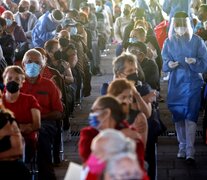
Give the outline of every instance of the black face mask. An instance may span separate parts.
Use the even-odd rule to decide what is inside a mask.
[[[35,6],[31,5],[30,8],[30,12],[34,13],[36,9]]]
[[[18,92],[19,88],[19,84],[18,83],[14,81],[11,81],[6,84],[6,88],[8,92],[13,94],[14,93]]]
[[[132,81],[137,82],[138,80],[138,74],[136,73],[135,73],[128,75],[126,78],[130,81]]]
[[[67,61],[68,57],[69,56],[65,53],[67,52],[63,52],[59,50],[54,53],[54,58],[57,60],[62,60]]]
[[[18,10],[21,14],[22,13],[26,11],[24,7],[20,6]]]
[[[61,38],[60,37],[59,42],[62,47],[67,47],[69,43],[69,40],[66,38]]]

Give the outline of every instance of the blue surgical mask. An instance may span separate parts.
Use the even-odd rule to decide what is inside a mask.
[[[94,129],[98,129],[98,128],[100,124],[100,122],[97,117],[99,116],[99,113],[90,113],[88,118],[89,120],[89,122],[90,126],[96,128]]]
[[[71,27],[70,30],[70,34],[71,36],[76,35],[77,35],[78,30],[77,29],[76,27]]]
[[[128,42],[131,43],[137,43],[138,41],[136,37],[132,37],[130,38],[129,38]]]
[[[96,8],[96,12],[99,12],[103,9],[101,8],[103,7],[99,6],[94,7]]]
[[[35,63],[27,63],[29,64],[25,64],[25,74],[26,72],[27,76],[32,77],[37,77],[40,73],[41,68],[40,65],[39,65]]]
[[[5,18],[6,22],[7,27],[8,26],[11,26],[13,22],[11,19]]]

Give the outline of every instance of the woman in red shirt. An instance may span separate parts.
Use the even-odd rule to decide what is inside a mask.
[[[13,112],[20,129],[21,132],[25,140],[26,146],[25,152],[26,154],[26,160],[29,160],[34,154],[35,147],[37,139],[37,131],[40,127],[40,107],[35,97],[31,95],[25,94],[20,92],[20,88],[22,87],[25,77],[24,75],[24,71],[18,66],[8,66],[5,70],[3,74],[3,78],[5,86],[5,90],[3,96],[3,102],[4,106]]]
[[[140,163],[143,169],[144,161],[144,145],[139,134],[135,131],[129,128],[128,124],[124,121],[125,117],[125,114],[122,109],[122,106],[114,97],[110,96],[103,96],[98,98],[96,98],[98,99],[94,102],[89,115],[89,122],[90,126],[83,128],[80,133],[79,148],[79,153],[84,163],[87,161],[91,153],[91,148],[90,150],[92,140],[99,132],[99,131],[110,128],[119,130],[124,133],[124,135],[133,139],[136,141],[136,146],[137,146],[136,150],[139,160],[143,160]]]

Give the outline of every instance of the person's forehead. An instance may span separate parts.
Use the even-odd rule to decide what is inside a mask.
[[[59,36],[69,36],[69,32],[65,30],[62,30],[59,34]]]
[[[66,53],[69,55],[76,53],[76,50],[74,49],[68,49]]]
[[[5,12],[2,16],[5,17],[13,17],[13,15],[12,14],[8,12],[9,13]]]
[[[135,50],[139,51],[141,49],[139,47],[131,45],[132,46],[129,46],[128,50],[131,51]]]
[[[127,70],[136,69],[137,68],[135,63],[132,61],[126,61],[124,65],[124,70],[126,71]]]
[[[12,69],[11,69],[7,71],[9,72],[6,73],[6,76],[22,76],[14,70]]]
[[[34,53],[30,52],[32,53],[28,53],[26,57],[26,61],[31,60],[29,61],[36,62],[41,62],[42,60],[41,56],[38,54]]]

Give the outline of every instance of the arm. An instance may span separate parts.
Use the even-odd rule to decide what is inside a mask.
[[[28,30],[29,31],[25,32],[27,38],[30,39],[32,38],[32,31],[37,21],[37,19],[35,15],[31,14],[30,15],[29,21],[28,24],[29,22],[28,26]]]
[[[62,117],[62,112],[58,111],[53,111],[51,112],[50,112],[46,114],[42,114],[41,116],[42,118],[40,119],[45,120],[49,120],[47,119],[56,120],[60,120]]]
[[[8,150],[0,153],[0,160],[7,160],[16,159],[16,158],[21,156],[23,153],[22,137],[17,125],[15,121],[11,124],[10,125],[13,130],[13,133],[15,134],[11,135],[10,140],[11,144],[11,148]]]
[[[91,148],[91,143],[93,139],[98,133],[98,131],[92,128],[88,127],[85,128],[83,128],[80,132],[80,137],[78,145],[79,154],[83,161],[84,162],[86,162],[91,152],[90,146]]]
[[[48,81],[48,89],[51,91],[48,91],[49,95],[49,107],[50,111],[46,113],[42,114],[41,115],[42,120],[60,120],[62,118],[63,112],[63,108],[60,95],[59,96],[59,91],[56,85],[51,81],[50,80],[50,84]]]
[[[145,115],[143,114],[145,113],[139,113],[136,118],[133,124],[132,123],[132,127],[134,127],[141,136],[141,138],[144,144],[144,147],[146,147],[148,132],[148,123]]]
[[[65,70],[64,74],[62,75],[61,75],[63,79],[66,84],[70,84],[74,82],[74,80],[70,66],[70,64],[66,62],[63,61],[62,64]]]
[[[115,38],[118,42],[122,42],[121,34],[120,29],[120,18],[117,18],[114,25],[114,34]]]
[[[31,108],[32,119],[32,123],[26,124],[20,124],[19,127],[22,133],[30,133],[34,131],[37,131],[40,127],[40,118],[41,120],[40,115],[40,110],[35,108],[33,108],[32,110]]]
[[[13,134],[14,132],[12,129],[12,127],[10,123],[8,121],[7,123],[4,127],[0,129],[0,139],[1,139],[5,136],[9,136]]]
[[[136,101],[134,104],[136,108],[137,109],[138,109],[144,113],[147,118],[149,118],[151,115],[151,104],[145,100],[144,99],[140,94],[134,86],[133,93],[133,95]]]
[[[169,46],[169,39],[165,40],[163,47],[162,54],[163,64],[162,71],[165,72],[170,72],[174,70],[168,66],[169,61],[173,61],[175,60],[171,57],[171,53],[169,51],[170,47]]]
[[[190,68],[193,72],[200,73],[202,73],[207,72],[207,50],[206,46],[204,42],[200,37],[198,40],[197,38],[197,43],[194,44],[196,44],[194,48],[196,51],[197,49],[196,57],[192,57],[190,58],[194,58],[196,59],[196,63],[194,64],[189,64]]]

